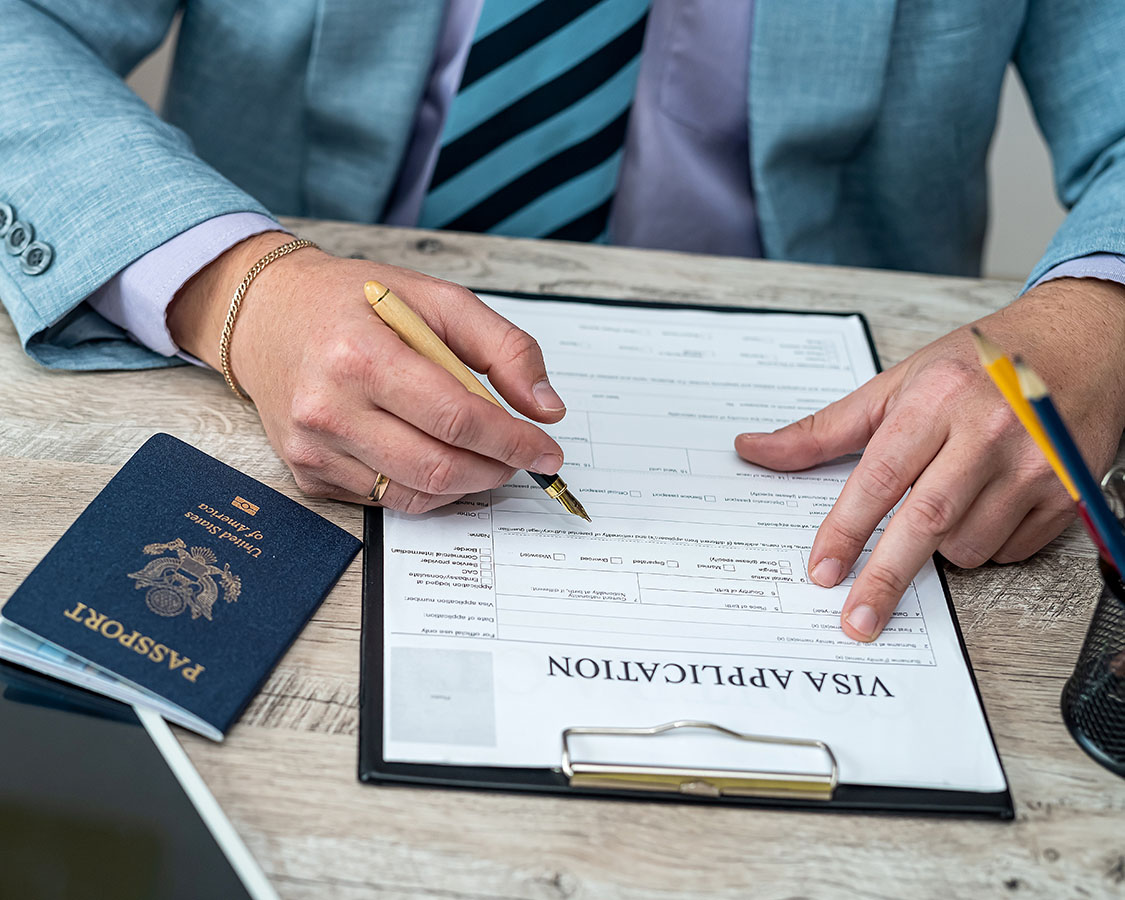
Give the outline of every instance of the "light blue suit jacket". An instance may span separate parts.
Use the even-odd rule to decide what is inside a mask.
[[[70,368],[143,367],[169,362],[133,344],[81,301],[131,261],[201,221],[227,212],[258,211],[370,222],[379,221],[402,160],[442,19],[445,0],[187,0],[162,123],[119,79],[160,43],[179,4],[173,0],[0,0],[0,196],[56,250],[53,264],[39,275],[26,275],[13,255],[0,252],[0,295],[29,353],[46,365]],[[1071,212],[1030,279],[1067,260],[1095,252],[1125,252],[1125,2],[1115,0],[757,0],[749,79],[750,162],[763,247],[770,258],[972,275],[978,272],[987,212],[985,168],[1005,65],[1015,60],[1053,154],[1057,189]]]

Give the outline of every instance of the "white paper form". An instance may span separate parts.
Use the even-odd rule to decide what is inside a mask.
[[[815,532],[855,462],[848,459],[801,473],[775,473],[742,462],[732,450],[736,433],[776,429],[843,396],[876,374],[861,320],[854,316],[697,311],[484,297],[486,302],[541,340],[553,383],[569,406],[564,422],[549,428],[567,454],[562,474],[593,518],[591,526],[569,515],[522,474],[506,486],[420,517],[384,514],[384,757],[389,761],[558,767],[561,729],[573,725],[648,726],[683,718],[708,720],[740,731],[825,740],[837,755],[843,783],[999,791],[1006,786],[934,566],[926,564],[878,641],[861,645],[842,635],[838,615],[856,572],[833,590],[811,584],[805,572]],[[721,738],[650,738],[643,758],[617,761],[793,769],[793,750],[753,751]],[[881,527],[855,567],[862,569]]]

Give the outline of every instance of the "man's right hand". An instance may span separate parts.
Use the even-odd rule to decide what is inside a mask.
[[[499,487],[519,468],[554,475],[563,463],[563,451],[547,433],[465,390],[453,376],[408,348],[374,313],[364,298],[363,283],[373,279],[384,283],[413,308],[469,367],[484,374],[513,409],[539,422],[556,423],[566,414],[564,404],[550,385],[538,343],[461,286],[398,267],[336,257],[307,247],[271,263],[251,282],[229,344],[231,365],[236,382],[253,400],[272,445],[291,469],[301,490],[311,495],[364,503],[379,472],[392,481],[379,505],[415,514],[446,504],[465,494]],[[219,340],[231,297],[250,268],[271,250],[293,239],[287,233],[271,232],[244,241],[206,267],[180,291],[168,310],[168,327],[177,345],[217,369]]]

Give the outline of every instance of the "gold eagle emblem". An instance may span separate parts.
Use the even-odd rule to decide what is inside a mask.
[[[166,552],[174,552],[176,556],[163,556],[150,562],[142,569],[129,575],[138,590],[147,588],[145,603],[151,611],[166,618],[176,616],[190,608],[192,619],[202,617],[210,621],[214,604],[218,598],[219,588],[215,580],[217,576],[227,603],[237,601],[241,591],[241,578],[231,572],[228,563],[218,568],[216,553],[207,547],[193,547],[188,550],[184,541],[178,538],[170,542],[148,544],[143,549],[143,554],[153,556]]]

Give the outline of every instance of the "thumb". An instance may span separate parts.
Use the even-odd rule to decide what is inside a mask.
[[[553,423],[562,419],[566,412],[564,402],[551,385],[540,346],[533,337],[493,310],[467,289],[450,284],[445,290],[452,293],[451,300],[439,307],[443,328],[448,337],[450,347],[465,364],[486,376],[501,395],[516,411],[538,422]]]
[[[794,471],[808,468],[863,449],[882,420],[888,397],[888,386],[880,375],[854,392],[802,419],[769,433],[742,433],[735,438],[735,449],[739,456],[749,462],[777,471]]]

